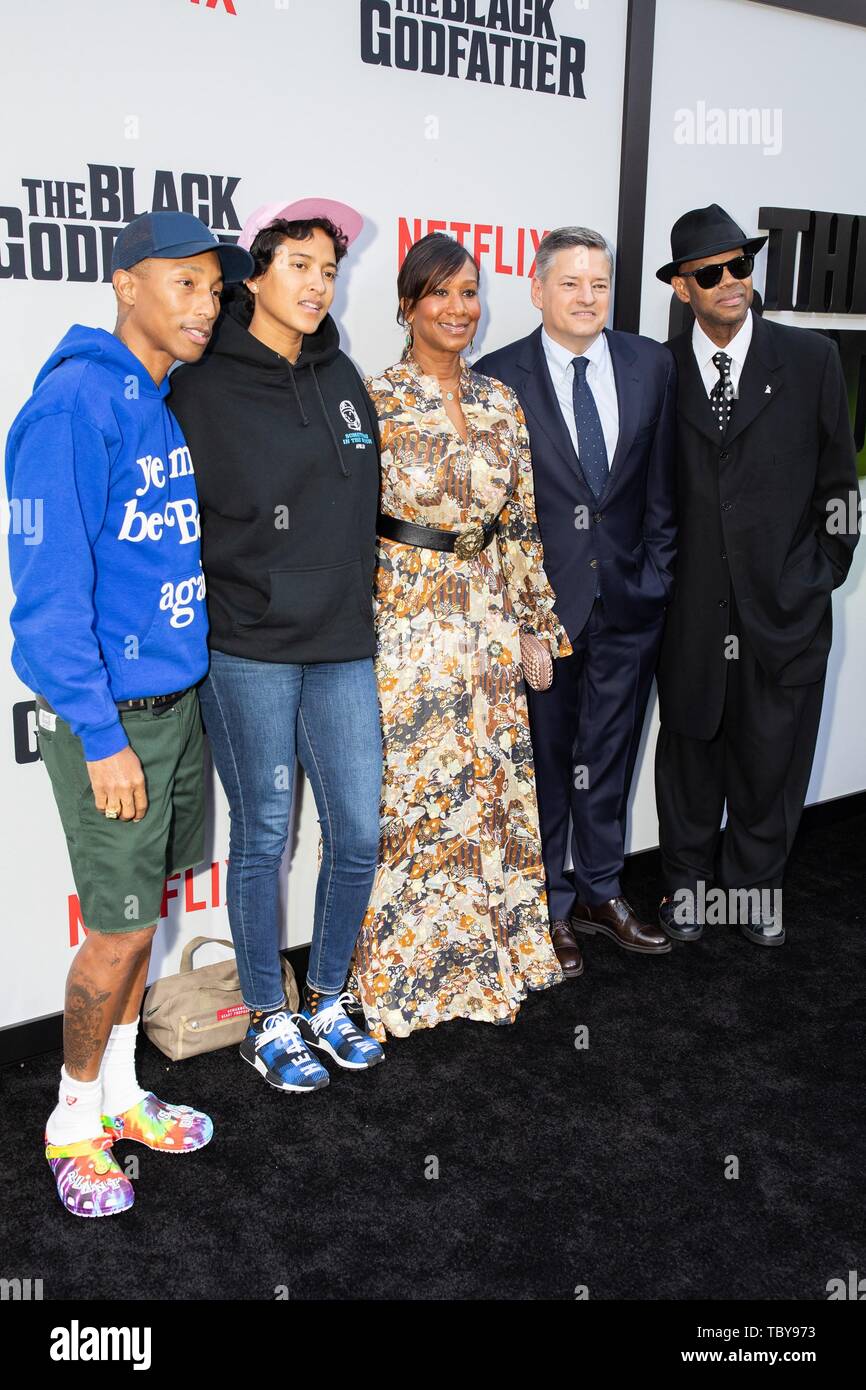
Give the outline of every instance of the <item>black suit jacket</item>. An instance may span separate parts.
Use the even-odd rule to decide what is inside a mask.
[[[753,314],[753,335],[740,378],[739,394],[722,444],[694,355],[691,328],[669,344],[678,364],[678,461],[677,492],[679,541],[676,588],[668,610],[658,678],[661,720],[665,727],[690,737],[711,738],[721,719],[727,672],[725,637],[730,631],[729,584],[733,590],[743,629],[765,673],[782,686],[815,682],[823,676],[832,635],[831,591],[844,581],[857,540],[857,530],[835,533],[826,508],[833,498],[847,503],[858,497],[855,455],[845,384],[837,349],[832,341],[810,330],[782,326]]]
[[[617,629],[632,631],[659,620],[672,590],[676,532],[674,517],[676,367],[668,348],[648,338],[605,329],[613,365],[618,400],[619,437],[606,488],[598,502],[585,480],[550,379],[539,328],[529,336],[483,357],[472,369],[501,380],[516,391],[527,420],[532,458],[536,509],[544,555],[545,570],[556,595],[556,612],[573,642],[589,618],[599,580],[606,619]]]

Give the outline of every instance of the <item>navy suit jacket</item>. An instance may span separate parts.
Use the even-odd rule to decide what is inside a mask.
[[[598,501],[585,480],[554,391],[542,345],[540,327],[529,336],[482,357],[472,368],[514,388],[527,420],[532,458],[536,509],[544,555],[545,570],[556,595],[556,612],[573,642],[588,620],[599,581],[606,620],[615,628],[630,632],[660,620],[672,592],[675,549],[676,364],[670,349],[654,340],[625,332],[605,330],[612,359],[618,401],[619,437],[605,490]]]

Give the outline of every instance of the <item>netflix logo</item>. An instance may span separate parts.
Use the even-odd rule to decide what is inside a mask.
[[[535,271],[535,254],[548,229],[519,226],[515,228],[497,224],[483,224],[450,220],[399,217],[398,222],[398,269],[413,244],[428,234],[442,232],[450,235],[471,254],[482,268],[486,267],[498,275],[533,278]]]
[[[234,0],[189,0],[190,4],[199,5],[203,9],[215,10],[218,9],[227,14],[236,16],[237,12],[234,6]]]
[[[222,907],[225,900],[223,872],[229,860],[212,862],[209,866],[198,866],[170,876],[165,881],[159,919],[165,920],[169,914],[169,905],[172,900],[179,901],[187,914],[202,910]],[[77,894],[69,894],[68,899],[68,946],[76,949],[87,930],[81,914],[80,902]]]

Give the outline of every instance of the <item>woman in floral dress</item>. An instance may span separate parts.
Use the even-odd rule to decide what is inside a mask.
[[[473,338],[479,315],[478,266],[457,242],[434,233],[412,247],[398,277],[399,321],[408,327],[403,361],[365,382],[380,421],[383,473],[375,597],[377,648],[375,660],[384,743],[379,865],[355,950],[355,979],[370,1034],[380,1041],[457,1017],[501,1023],[513,1021],[528,990],[547,988],[563,979],[550,939],[527,708],[520,661],[520,629],[546,642],[553,657],[572,653],[545,574],[535,511],[531,460],[524,416],[511,388],[473,372],[459,354]],[[413,532],[404,522],[437,530]],[[443,540],[457,549],[432,548]]]

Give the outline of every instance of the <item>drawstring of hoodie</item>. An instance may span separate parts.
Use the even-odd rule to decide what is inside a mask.
[[[300,413],[303,426],[309,426],[310,422],[305,412],[296,383],[294,371],[292,364],[287,358],[284,358],[289,371],[290,378],[293,388],[297,406]]]
[[[345,463],[339,443],[327,413],[325,404],[317,378],[314,364],[310,363],[310,369],[317,394],[319,399],[326,425],[332,440],[337,458],[343,475],[347,477],[352,475]]]
[[[317,377],[314,364],[310,362],[309,367],[327,429],[333,444],[336,457],[343,475],[348,477],[352,474],[345,463],[340,445],[331,423]],[[308,427],[310,423],[303,406],[297,385],[293,366],[290,360],[277,353],[286,364],[288,370],[301,420],[303,426]]]

